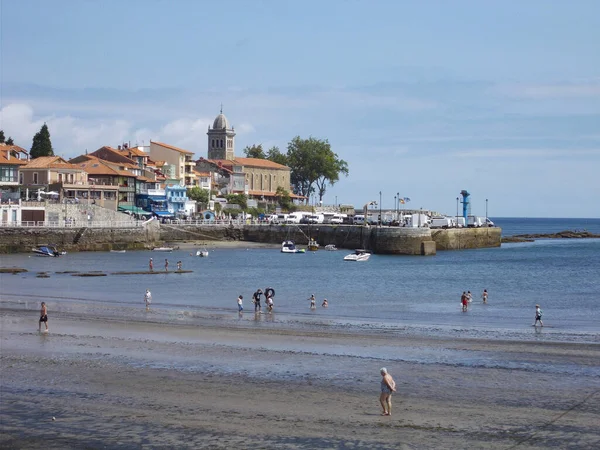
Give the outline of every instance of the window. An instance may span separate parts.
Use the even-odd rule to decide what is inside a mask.
[[[214,149],[215,145],[215,139],[212,139],[212,146]]]
[[[24,175],[23,173],[19,173],[19,184],[23,185],[24,183]]]
[[[38,174],[39,173],[35,172],[33,174],[33,184],[36,185],[38,184]]]
[[[61,183],[63,182],[63,175],[64,174],[60,173],[58,175],[58,182]]]
[[[221,139],[220,142],[220,148],[223,148],[223,139]]]

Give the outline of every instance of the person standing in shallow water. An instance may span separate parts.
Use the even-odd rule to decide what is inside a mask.
[[[153,258],[150,258],[149,261],[149,271],[152,272],[153,272]]]
[[[391,416],[392,403],[391,398],[393,392],[396,392],[394,380],[388,372],[386,368],[381,368],[380,373],[382,377],[381,384],[381,388],[380,401],[383,411],[381,415],[386,416]]]
[[[539,305],[537,303],[535,306],[536,310],[535,311],[535,320],[533,326],[537,326],[537,322],[539,321],[542,328],[544,326],[542,320],[542,311]]]
[[[146,309],[147,311],[149,310],[152,299],[152,297],[151,293],[149,289],[147,289],[144,296],[144,300],[146,305]]]
[[[462,311],[465,312],[466,312],[468,308],[468,298],[465,291],[464,290],[461,297]]]
[[[48,326],[47,307],[45,303],[46,302],[41,302],[41,306],[39,324],[39,332],[41,332],[41,327],[42,321],[45,325],[45,331],[48,332]]]
[[[165,259],[165,272],[169,272],[168,271],[169,264],[168,259]]]
[[[488,297],[488,293],[486,289],[485,288],[482,295],[483,303],[486,304],[487,304]]]

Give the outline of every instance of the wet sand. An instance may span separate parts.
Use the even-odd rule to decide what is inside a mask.
[[[0,443],[1,448],[292,448],[505,448],[597,448],[600,441],[600,379],[580,374],[587,368],[597,368],[600,360],[600,345],[416,337],[356,331],[272,328],[263,323],[238,327],[206,322],[195,325],[157,322],[140,312],[140,320],[122,320],[73,314],[50,316],[50,333],[37,333],[37,312],[0,309],[1,376]],[[424,352],[491,352],[499,359],[498,367],[472,367],[448,363],[428,364],[403,361],[401,356],[409,347]],[[379,367],[386,366],[398,384],[392,417],[380,417],[379,394]],[[534,362],[544,361],[566,369],[554,372],[513,370],[501,362],[516,359]],[[372,357],[358,356],[344,350],[348,344],[370,350]]]

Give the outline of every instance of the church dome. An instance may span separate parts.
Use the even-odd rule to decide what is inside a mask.
[[[220,113],[215,119],[213,123],[213,129],[217,130],[224,129],[229,129],[229,123],[227,119],[223,113]]]

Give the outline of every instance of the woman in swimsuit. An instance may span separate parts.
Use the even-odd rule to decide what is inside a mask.
[[[386,368],[380,368],[380,374],[382,375],[381,386],[380,402],[382,406],[383,410],[382,415],[386,416],[390,416],[391,414],[392,403],[391,400],[392,393],[396,391],[395,387],[395,383],[393,379],[389,373],[388,373]]]

